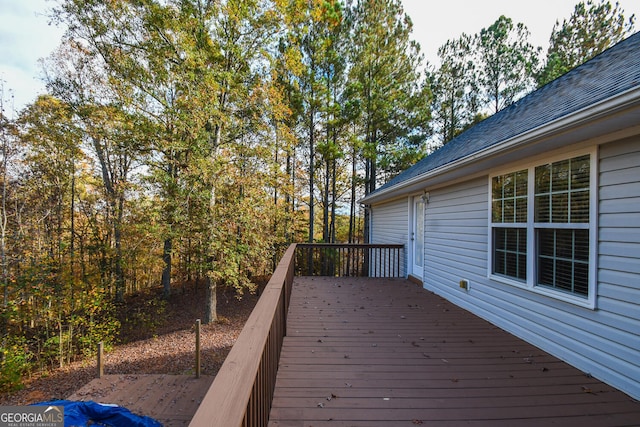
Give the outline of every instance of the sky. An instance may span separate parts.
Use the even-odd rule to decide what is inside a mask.
[[[546,51],[548,40],[556,20],[568,19],[579,0],[402,0],[405,11],[412,19],[414,26],[413,39],[418,41],[427,61],[437,65],[437,49],[448,40],[457,38],[463,33],[476,34],[483,28],[490,26],[501,14],[527,26],[531,34],[530,42],[535,46],[540,46]],[[58,46],[64,31],[50,24],[46,12],[56,4],[54,0],[0,0],[0,84],[6,114],[20,110],[45,91],[39,59],[47,57]],[[636,15],[636,32],[640,27],[640,0],[617,0],[627,16]]]
[[[514,22],[525,24],[531,34],[529,40],[532,45],[542,47],[545,54],[548,47],[550,36],[556,21],[562,21],[569,18],[579,0],[411,0],[402,0],[405,11],[411,18],[414,26],[413,38],[419,42],[426,59],[433,64],[437,64],[437,49],[449,40],[459,38],[463,32],[472,36],[491,25],[503,14]],[[617,1],[624,12],[626,18],[635,15],[635,31],[640,30],[640,0],[609,0],[612,5]]]
[[[35,99],[37,95],[46,92],[41,79],[41,67],[38,59],[47,57],[59,44],[64,30],[49,25],[49,20],[44,13],[54,5],[48,0],[0,0],[0,87],[3,96],[5,113],[10,116],[13,109],[19,110]]]

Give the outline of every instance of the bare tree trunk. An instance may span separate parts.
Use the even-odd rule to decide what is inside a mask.
[[[328,157],[325,160],[325,178],[323,200],[323,243],[330,243],[330,228],[329,224],[330,220],[329,213],[329,204],[330,196],[329,192],[330,182],[330,161]]]
[[[3,297],[3,306],[7,308],[8,302],[8,266],[6,250],[6,234],[8,221],[7,202],[6,204],[7,192],[7,175],[6,171],[7,167],[7,145],[4,140],[4,135],[3,137],[3,145],[2,184],[2,210],[0,220],[0,228],[1,232],[0,241],[0,258],[2,265],[2,275]]]
[[[216,282],[207,275],[206,282],[206,306],[205,317],[203,323],[206,324],[214,323],[218,320],[217,313],[217,286]]]
[[[211,279],[210,274],[206,273],[206,302],[204,324],[209,324],[217,321],[217,283]],[[210,239],[213,239],[213,229],[216,217],[216,193],[215,182],[211,182],[209,205],[209,218],[211,230]],[[216,125],[215,130],[213,146],[211,148],[210,161],[215,163],[218,153],[218,147],[220,146],[222,135],[222,125]],[[213,258],[211,255],[208,259],[209,271],[213,268]],[[221,95],[220,99],[223,101],[226,99],[226,93]]]
[[[163,294],[164,298],[169,298],[171,291],[171,278],[172,258],[171,254],[172,250],[172,238],[166,238],[164,242],[163,255],[164,268],[163,268],[161,281],[163,289]]]
[[[71,195],[70,218],[71,223],[70,236],[70,285],[69,283],[70,291],[70,296],[72,307],[72,312],[75,308],[76,303],[75,298],[76,275],[75,270],[75,203],[76,183],[75,170],[76,168],[74,159],[73,164],[71,190]]]
[[[124,302],[125,286],[125,281],[123,267],[122,240],[122,225],[124,205],[124,196],[121,195],[118,201],[116,216],[116,219],[114,223],[114,235],[116,255],[115,265],[116,285],[116,302]]]
[[[366,158],[365,177],[365,195],[368,195],[370,191],[370,187],[371,173],[371,160]],[[368,209],[365,207],[364,218],[364,232],[363,230],[364,238],[364,243],[369,243],[369,218],[370,214]]]
[[[348,243],[354,243],[355,224],[356,198],[356,194],[357,168],[356,164],[357,158],[357,153],[355,145],[352,151],[352,160],[351,183],[351,189],[350,212],[349,228],[348,237]]]
[[[4,123],[1,123],[2,127],[0,129],[2,140],[2,200],[0,216],[0,261],[2,265],[1,272],[2,276],[3,296],[3,308],[8,306],[9,293],[8,270],[8,265],[6,245],[6,237],[8,221],[7,200],[7,185],[8,149],[8,145],[4,131]],[[4,334],[6,327],[6,320],[3,315],[2,325],[0,325],[0,333]],[[0,119],[4,121],[1,115]],[[0,103],[2,102],[0,97]]]
[[[335,243],[336,241],[336,184],[337,170],[336,161],[335,158],[332,162],[332,195],[331,214],[330,237],[330,243]]]
[[[315,155],[314,146],[314,129],[315,125],[314,118],[314,110],[312,107],[310,113],[309,138],[310,143],[309,166],[309,236],[308,241],[313,244],[314,238],[314,222],[315,218],[314,205],[314,177],[315,173],[314,166],[314,159]],[[312,97],[314,96],[312,92]]]
[[[290,221],[290,212],[294,212],[294,201],[291,196],[290,191],[287,191],[285,197],[285,240],[286,243],[291,243],[293,240],[293,236],[294,232],[290,231],[293,227]],[[293,188],[295,181],[295,176],[293,172],[292,163],[292,158],[291,154],[287,151],[286,166],[286,173],[290,180],[291,186]]]

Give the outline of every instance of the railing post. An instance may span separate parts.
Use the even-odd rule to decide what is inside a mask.
[[[196,378],[200,378],[201,374],[201,344],[200,340],[201,326],[201,320],[197,318],[195,325],[195,374]]]
[[[98,378],[102,378],[104,375],[104,347],[103,342],[99,342],[98,344],[97,357],[97,370]]]
[[[311,246],[309,247],[308,248],[308,253],[307,257],[308,261],[308,274],[311,276],[313,276],[313,264],[314,266],[313,257],[313,247]]]

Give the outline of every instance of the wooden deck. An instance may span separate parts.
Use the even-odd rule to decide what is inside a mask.
[[[301,426],[406,426],[417,425],[440,426],[640,426],[640,404],[626,395],[408,281],[401,279],[383,279],[300,277],[295,279],[286,331],[269,423],[270,427]]]

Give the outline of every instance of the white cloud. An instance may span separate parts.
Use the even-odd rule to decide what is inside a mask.
[[[16,109],[18,110],[31,101],[40,93],[44,93],[44,83],[40,80],[41,70],[38,59],[46,57],[58,46],[63,33],[61,29],[49,24],[49,19],[46,15],[53,4],[46,0],[0,0],[0,78],[3,82],[5,97],[10,91],[13,95]]]

